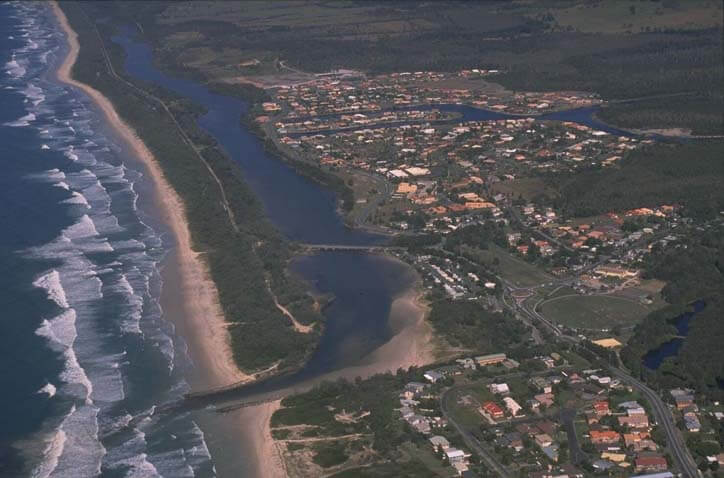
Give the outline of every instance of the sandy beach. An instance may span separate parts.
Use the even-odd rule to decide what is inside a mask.
[[[175,237],[176,245],[164,267],[164,291],[162,302],[166,317],[172,319],[181,327],[190,346],[191,355],[199,371],[193,384],[196,388],[220,386],[254,379],[249,375],[242,373],[234,363],[216,287],[210,279],[207,266],[193,249],[184,207],[180,198],[167,182],[154,156],[129,125],[120,118],[110,101],[97,90],[72,78],[72,68],[78,56],[79,46],[76,33],[72,30],[62,10],[53,2],[53,9],[67,37],[69,52],[56,74],[60,81],[80,89],[89,96],[102,111],[108,122],[127,144],[131,151],[145,166],[154,186],[156,203],[163,219]]]
[[[101,110],[118,135],[130,147],[130,152],[142,162],[152,180],[156,204],[161,216],[175,238],[176,246],[166,260],[163,270],[164,285],[161,300],[165,315],[175,323],[189,344],[191,356],[195,363],[196,374],[192,381],[194,388],[199,389],[255,380],[253,376],[244,373],[235,365],[216,288],[210,278],[208,267],[193,248],[183,203],[177,193],[171,188],[154,156],[131,127],[119,117],[111,102],[97,90],[72,78],[71,73],[79,51],[77,35],[70,27],[64,13],[54,2],[53,9],[67,37],[70,51],[57,72],[58,80],[80,89],[90,97]],[[351,379],[428,363],[434,360],[432,345],[432,329],[426,321],[427,307],[421,302],[422,292],[417,284],[395,299],[390,309],[390,323],[395,334],[391,340],[373,352],[358,365],[333,372],[294,389],[305,389],[318,382],[343,377]],[[244,444],[255,457],[257,475],[266,478],[285,477],[284,464],[270,432],[269,423],[271,416],[280,406],[279,400],[230,413],[227,417],[244,437]]]

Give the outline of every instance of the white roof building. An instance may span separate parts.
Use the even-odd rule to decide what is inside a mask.
[[[516,416],[522,409],[522,408],[513,398],[509,397],[504,397],[503,400],[507,409],[508,409],[511,414],[511,415]]]
[[[461,462],[465,460],[465,455],[463,451],[458,449],[450,448],[444,452],[451,464],[457,462]]]
[[[498,384],[494,383],[489,385],[489,389],[492,393],[499,394],[506,394],[510,393],[509,386],[505,383]]]

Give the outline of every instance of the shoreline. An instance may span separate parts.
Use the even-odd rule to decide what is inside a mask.
[[[165,318],[173,322],[188,344],[191,357],[195,365],[191,383],[194,390],[254,381],[257,376],[241,372],[234,362],[227,331],[216,288],[210,278],[208,267],[193,249],[182,200],[167,182],[159,165],[151,152],[128,124],[119,117],[111,102],[99,91],[72,78],[71,72],[80,48],[75,31],[70,26],[58,4],[54,2],[51,7],[66,37],[69,50],[56,74],[59,81],[79,89],[87,95],[101,111],[108,125],[129,148],[129,153],[140,162],[149,174],[152,190],[152,199],[160,219],[169,229],[175,240],[175,244],[161,265],[163,284],[161,302]],[[432,345],[432,328],[426,321],[428,307],[421,302],[423,292],[418,278],[410,287],[394,298],[389,311],[389,321],[393,334],[390,340],[373,351],[358,364],[315,378],[312,383],[343,377],[353,379],[358,376],[364,377],[434,361]],[[279,400],[245,409],[231,418],[234,423],[226,427],[235,435],[239,434],[245,437],[244,443],[237,445],[245,451],[249,451],[258,476],[278,478],[286,475],[283,458],[270,432],[270,417],[281,406]]]
[[[168,227],[175,239],[175,245],[162,265],[163,288],[161,303],[167,320],[171,320],[183,330],[190,349],[192,359],[199,369],[191,381],[194,388],[222,386],[234,383],[251,381],[255,378],[239,370],[234,361],[216,288],[210,278],[208,268],[193,249],[184,206],[181,199],[168,183],[158,163],[151,152],[128,124],[120,118],[112,104],[103,94],[89,85],[79,82],[72,77],[72,69],[77,59],[80,47],[76,33],[71,27],[62,9],[54,1],[52,9],[65,35],[69,50],[56,73],[58,80],[83,91],[102,112],[107,123],[128,146],[131,154],[141,162],[149,174],[153,187],[153,201],[156,205],[161,219]]]
[[[189,352],[195,366],[193,376],[188,377],[193,390],[254,381],[257,376],[244,373],[235,364],[227,330],[216,287],[212,281],[207,266],[193,249],[184,206],[178,194],[171,188],[154,156],[131,127],[120,118],[112,104],[101,92],[72,78],[72,70],[80,49],[76,33],[71,27],[64,13],[57,3],[53,1],[52,10],[66,37],[68,52],[56,72],[57,79],[84,92],[102,112],[108,125],[128,146],[131,154],[140,161],[150,176],[153,191],[151,200],[156,207],[160,220],[166,225],[173,236],[175,245],[161,264],[162,288],[160,300],[164,317],[174,323],[189,346]],[[222,427],[228,431],[221,433],[232,440],[235,455],[248,454],[258,475],[267,478],[286,477],[281,456],[277,451],[268,426],[271,416],[275,410],[274,404],[264,404],[259,407],[259,413],[250,414],[256,407],[234,417],[233,424]],[[243,436],[246,443],[236,441]]]
[[[431,307],[425,302],[421,279],[417,279],[411,286],[395,297],[390,307],[389,320],[393,333],[391,339],[370,353],[358,364],[325,374],[289,391],[289,395],[302,392],[324,381],[333,381],[341,378],[352,381],[359,377],[368,378],[374,375],[389,372],[395,374],[399,368],[419,367],[435,362],[436,358],[435,338],[433,329],[427,318]],[[282,408],[280,399],[256,406],[247,408],[242,412],[251,415],[249,433],[264,437],[255,448],[259,463],[272,464],[266,469],[258,469],[260,476],[267,478],[275,478],[287,476],[286,472],[287,468],[283,449],[271,435],[270,419],[274,412]],[[393,256],[387,256],[392,260],[400,260]]]

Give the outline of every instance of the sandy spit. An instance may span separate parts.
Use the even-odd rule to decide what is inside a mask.
[[[110,101],[97,90],[88,85],[75,80],[72,76],[72,68],[78,57],[79,45],[76,32],[71,28],[63,11],[53,2],[53,10],[67,38],[69,52],[56,74],[60,81],[79,89],[89,96],[102,111],[108,122],[128,145],[131,151],[145,166],[153,182],[157,204],[162,216],[176,239],[176,247],[169,260],[174,263],[165,267],[165,277],[170,271],[178,275],[171,280],[178,289],[174,291],[166,291],[162,305],[167,312],[174,311],[172,319],[180,324],[190,345],[190,351],[199,373],[193,382],[196,388],[222,386],[244,381],[251,381],[253,377],[240,371],[234,362],[222,310],[219,303],[218,292],[210,277],[207,265],[193,249],[190,233],[182,200],[169,184],[154,156],[130,126],[120,118]]]
[[[167,181],[156,159],[132,128],[120,118],[110,101],[97,90],[72,78],[72,68],[77,58],[80,47],[75,33],[70,26],[64,13],[54,1],[53,10],[67,37],[69,51],[57,73],[59,81],[80,89],[90,97],[102,111],[109,123],[129,146],[134,154],[146,167],[154,185],[156,203],[162,216],[176,239],[176,247],[165,264],[163,272],[164,284],[161,301],[166,316],[173,319],[181,329],[189,345],[192,358],[195,362],[198,376],[193,380],[195,388],[199,389],[255,380],[253,376],[242,372],[234,362],[224,318],[220,305],[217,290],[209,275],[208,266],[193,249],[183,202]],[[280,406],[280,400],[244,410],[236,419],[239,431],[243,433],[254,447],[258,476],[265,478],[278,478],[286,476],[282,460],[270,432],[269,425],[271,416]]]

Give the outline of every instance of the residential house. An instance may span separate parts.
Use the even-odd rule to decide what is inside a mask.
[[[506,383],[493,383],[488,386],[491,393],[503,395],[506,395],[510,393],[510,389]]]
[[[663,456],[657,455],[652,455],[650,456],[640,456],[635,459],[635,468],[636,472],[664,472],[668,469],[668,464],[666,460]]]
[[[444,436],[436,435],[429,438],[429,440],[432,446],[434,451],[436,451],[441,448],[443,451],[448,449],[450,445],[448,440]]]
[[[634,429],[649,429],[649,423],[647,415],[635,414],[634,415],[624,416],[618,417],[618,423],[622,426],[628,427]]]
[[[513,398],[509,397],[505,397],[504,396],[503,401],[504,402],[506,407],[512,416],[517,416],[522,409],[522,408]]]
[[[455,448],[449,448],[443,452],[447,458],[450,464],[462,462],[465,460],[465,455],[463,451]]]
[[[485,366],[495,364],[502,362],[506,359],[506,353],[495,353],[497,354],[492,354],[481,356],[475,357],[475,360],[479,366]]]
[[[481,406],[481,413],[490,417],[493,419],[498,420],[504,418],[504,411],[498,405],[491,401],[488,401]]]
[[[618,432],[611,430],[591,430],[589,433],[592,444],[614,444],[619,442],[621,437]]]

